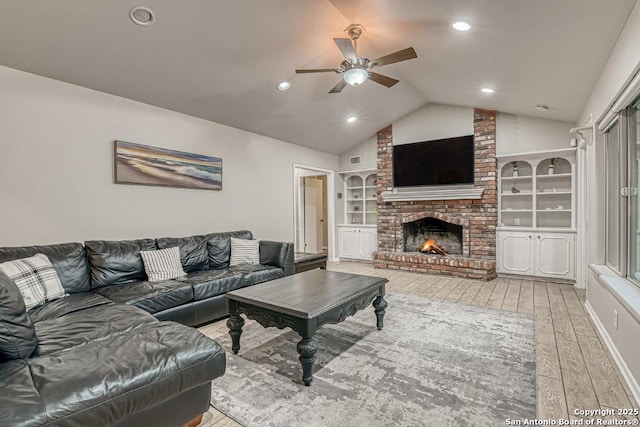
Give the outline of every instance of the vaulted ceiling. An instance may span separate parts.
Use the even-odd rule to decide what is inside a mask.
[[[0,0],[0,65],[10,67],[143,102],[327,152],[341,153],[374,134],[378,129],[431,102],[488,108],[510,113],[569,121],[576,121],[636,0],[266,0],[159,0],[59,1]],[[389,89],[369,81],[358,87],[346,87],[340,95],[327,93],[341,78],[337,73],[295,75],[296,68],[336,68],[343,59],[332,38],[347,37],[343,30],[352,23],[363,25],[366,30],[358,42],[358,54],[372,59],[413,45],[419,58],[378,69],[401,82]],[[156,14],[155,24],[145,27],[133,24],[128,17],[132,6],[147,6]],[[473,25],[465,34],[451,29],[451,22],[463,18]],[[292,84],[288,91],[278,91],[275,86],[284,79]],[[492,95],[479,92],[484,85],[496,89]],[[535,105],[548,105],[548,112],[536,111]],[[357,115],[357,122],[346,123],[346,116]]]

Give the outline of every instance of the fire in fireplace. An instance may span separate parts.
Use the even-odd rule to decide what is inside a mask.
[[[431,217],[427,217],[415,221],[403,224],[403,252],[410,252],[435,253],[443,255],[447,254],[458,255],[463,255],[462,240],[462,226]],[[429,245],[430,241],[434,243]]]
[[[427,239],[424,243],[419,249],[419,252],[428,254],[432,254],[447,255],[448,253],[444,248],[437,244],[434,239]]]

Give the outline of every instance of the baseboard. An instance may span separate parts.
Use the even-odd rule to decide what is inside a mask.
[[[604,341],[621,373],[637,403],[640,404],[640,386],[627,366],[608,333],[593,309],[590,304],[586,301],[585,306],[593,321],[593,322]]]

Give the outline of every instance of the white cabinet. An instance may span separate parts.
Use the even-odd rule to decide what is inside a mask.
[[[360,170],[362,171],[340,172],[345,181],[344,196],[345,220],[344,224],[359,225],[376,225],[377,221],[377,199],[376,170]]]
[[[497,273],[575,280],[576,203],[575,178],[575,148],[533,152],[498,157],[498,189],[497,266]]]
[[[498,272],[516,274],[533,275],[534,267],[533,233],[513,232],[508,231],[504,232],[499,232],[497,242],[498,246],[497,251],[499,254]]]
[[[547,231],[543,232],[506,230],[497,232],[498,273],[516,274],[532,276],[567,279],[575,279],[575,233]]]
[[[368,260],[372,260],[372,253],[376,250],[377,244],[376,227],[361,227],[339,226],[339,235],[340,257],[345,258]]]
[[[570,233],[537,233],[535,237],[535,276],[563,278],[570,279],[575,279],[575,235]]]
[[[526,153],[515,155],[503,156],[498,159],[499,174],[498,178],[499,190],[499,226],[509,227],[575,229],[575,148],[542,152]]]
[[[339,173],[344,179],[344,209],[345,213],[344,224],[338,226],[339,257],[344,258],[363,260],[372,260],[372,254],[377,248],[377,185],[375,168],[366,170],[344,171]]]

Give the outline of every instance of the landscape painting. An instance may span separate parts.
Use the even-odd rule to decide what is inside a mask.
[[[114,148],[115,156],[115,182],[121,184],[130,184],[177,187],[198,189],[217,190],[222,190],[222,158],[195,154],[120,141],[115,141]]]

